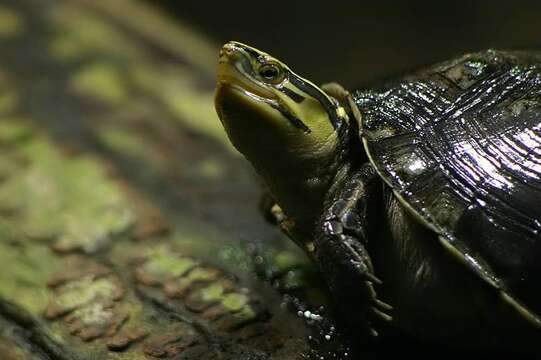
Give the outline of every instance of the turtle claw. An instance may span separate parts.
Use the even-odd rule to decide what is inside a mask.
[[[390,315],[383,312],[377,308],[373,306],[371,308],[373,315],[377,316],[379,320],[382,320],[386,322],[392,322],[393,318]]]
[[[374,298],[372,305],[368,307],[368,319],[367,323],[368,331],[368,335],[374,338],[379,336],[379,332],[376,329],[375,324],[389,323],[393,321],[393,317],[386,312],[390,310],[387,308],[393,308],[389,305],[384,303],[379,300]],[[385,309],[381,309],[381,304],[385,304]]]
[[[371,282],[376,284],[381,285],[383,282],[373,274],[369,272],[366,273],[362,275]]]
[[[393,309],[394,308],[390,305],[378,299],[374,299],[375,304],[380,308],[387,311],[392,311]]]
[[[366,284],[369,291],[370,300],[369,311],[369,316],[368,314],[369,319],[373,319],[376,321],[382,321],[387,323],[392,322],[393,318],[389,313],[393,310],[392,306],[382,301],[377,298],[377,294],[372,283],[368,283]],[[370,326],[373,324],[370,320]]]
[[[367,323],[368,329],[368,334],[372,337],[378,337],[379,335],[374,324],[389,323],[393,321],[393,317],[387,313],[376,306],[372,305],[373,306],[369,306],[368,312],[368,317],[369,319]],[[381,302],[376,299],[372,299],[378,303]]]
[[[334,243],[334,249],[338,251],[343,257],[350,260],[344,262],[349,268],[350,273],[355,275],[354,279],[359,280],[364,284],[364,290],[360,290],[365,293],[366,299],[366,320],[367,332],[370,337],[378,337],[378,332],[374,326],[378,324],[392,322],[393,318],[391,314],[393,307],[378,298],[375,286],[383,284],[382,280],[377,277],[373,272],[372,264],[362,243],[352,237],[342,233],[343,228],[334,224],[329,224],[324,228],[333,230],[327,233],[329,242]]]
[[[370,324],[369,327],[369,335],[374,338],[378,337],[379,335],[379,334]]]

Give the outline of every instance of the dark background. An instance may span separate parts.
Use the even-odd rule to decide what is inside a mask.
[[[297,72],[319,83],[331,81],[337,81],[349,87],[362,85],[413,68],[445,59],[458,54],[489,48],[525,49],[541,49],[541,1],[390,1],[276,1],[194,1],[154,0],[152,2],[220,43],[230,40],[242,41],[266,51],[285,61]]]

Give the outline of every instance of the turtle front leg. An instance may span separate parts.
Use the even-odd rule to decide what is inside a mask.
[[[359,173],[348,179],[346,184],[328,201],[328,207],[324,212],[319,224],[320,228],[314,240],[314,256],[340,308],[355,309],[355,314],[346,314],[349,319],[355,317],[356,328],[360,327],[358,321],[365,324],[367,334],[376,337],[378,334],[375,328],[376,324],[381,321],[388,322],[392,320],[390,314],[392,307],[378,299],[374,285],[382,283],[375,274],[370,256],[365,246],[368,242],[367,235],[367,217],[368,205],[371,195],[377,192],[377,186],[381,186],[374,169],[370,164],[366,164]],[[345,301],[349,306],[342,307]]]

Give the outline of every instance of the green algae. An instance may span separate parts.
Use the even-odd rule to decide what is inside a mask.
[[[300,267],[309,265],[309,261],[305,254],[299,251],[294,251],[288,250],[286,251],[280,251],[275,254],[273,258],[273,263],[278,269],[283,270],[287,270],[296,267]]]
[[[0,286],[0,298],[9,293],[12,299],[37,302],[27,306],[38,315],[49,298],[53,303],[57,297],[67,314],[60,315],[48,324],[56,340],[85,358],[144,359],[140,342],[118,352],[107,351],[104,344],[112,334],[85,343],[70,327],[70,321],[80,321],[83,327],[102,326],[118,310],[128,314],[129,318],[119,331],[127,327],[148,327],[149,332],[161,333],[172,322],[163,312],[155,313],[151,302],[142,302],[132,291],[129,276],[120,275],[141,262],[128,262],[142,257],[140,250],[159,242],[171,244],[161,252],[150,254],[141,268],[165,278],[180,276],[176,281],[195,282],[188,294],[202,296],[203,301],[216,302],[241,319],[254,319],[256,312],[249,302],[253,293],[242,288],[254,284],[251,261],[236,235],[220,228],[212,217],[198,213],[208,199],[194,193],[198,208],[180,205],[181,211],[166,209],[173,231],[171,236],[143,238],[132,237],[131,230],[135,220],[133,199],[125,198],[140,190],[146,197],[147,188],[138,189],[132,176],[143,176],[163,185],[165,176],[181,172],[166,172],[175,163],[154,136],[165,130],[183,151],[190,152],[192,148],[184,143],[184,136],[199,135],[203,142],[195,146],[198,156],[188,155],[176,190],[187,194],[195,180],[204,179],[221,187],[235,163],[228,160],[231,154],[214,158],[214,139],[232,150],[214,113],[211,90],[203,77],[182,59],[174,64],[159,51],[141,41],[102,13],[87,10],[98,2],[91,1],[84,5],[61,1],[57,4],[37,6],[41,13],[33,12],[32,27],[45,26],[44,31],[30,41],[27,47],[36,51],[36,64],[53,71],[45,73],[47,88],[37,89],[46,81],[34,83],[34,75],[25,77],[23,64],[10,67],[6,83],[0,74],[0,142],[3,152],[0,162],[0,210],[4,231],[12,249],[38,246],[44,253],[33,255],[45,263],[33,268],[42,274],[28,290]],[[83,252],[82,258],[104,260],[121,279],[109,274],[84,277],[46,288],[47,281],[54,268],[67,273],[76,271],[60,261],[64,256],[60,251]],[[125,175],[121,182],[129,187],[128,194],[112,179],[108,171],[110,163],[90,154],[96,149],[84,142],[96,136],[107,149],[98,156],[128,154],[143,161],[144,168]],[[61,145],[73,124],[75,136],[68,140],[88,152],[75,153]],[[26,265],[24,257],[7,263],[7,274],[0,274],[0,282],[19,271],[10,269]],[[114,312],[105,302],[113,297],[117,279],[126,292],[122,299],[114,301]],[[50,97],[60,101],[57,105],[34,98],[57,88],[69,90]],[[42,126],[56,132],[58,123],[61,129],[54,142],[37,129]],[[17,110],[33,112],[34,119],[6,118]],[[143,66],[149,78],[135,78],[132,67]],[[33,43],[45,41],[48,54]],[[185,44],[179,44],[180,54],[186,51]],[[72,112],[68,111],[72,105],[81,107]],[[152,291],[161,292],[162,288],[151,286]],[[0,253],[11,254],[0,245]],[[199,189],[207,188],[205,183],[198,183]],[[158,130],[145,135],[145,129]],[[223,187],[229,192],[236,185]],[[50,22],[40,22],[41,16]],[[212,268],[217,262],[220,269]]]
[[[86,65],[73,74],[70,81],[72,88],[79,94],[87,98],[96,100],[111,106],[117,106],[129,99],[129,92],[126,86],[125,81],[122,77],[122,74],[116,66],[110,63],[104,62],[99,63],[91,63]]]
[[[138,349],[134,349],[136,350],[131,350],[120,352],[109,352],[107,355],[107,359],[116,360],[147,360],[150,358]]]
[[[100,126],[96,133],[98,138],[102,144],[115,153],[140,162],[144,163],[145,171],[140,175],[149,181],[153,181],[158,174],[163,174],[171,170],[170,165],[166,162],[162,153],[160,153],[154,144],[143,136],[127,126],[123,128],[119,126],[120,121],[104,121]]]
[[[19,34],[23,31],[25,27],[24,20],[15,10],[5,5],[0,5],[0,39],[11,38]]]
[[[231,315],[239,320],[243,321],[247,321],[255,319],[257,316],[256,312],[254,311],[252,307],[248,306],[244,306],[238,311]]]
[[[214,180],[222,178],[225,172],[225,169],[222,163],[220,163],[217,159],[211,158],[206,158],[194,165],[194,169],[193,171],[197,178],[198,177],[210,179],[214,179]]]
[[[0,116],[6,114],[10,113],[16,109],[19,103],[19,96],[15,91],[5,90],[0,90]]]
[[[253,271],[252,260],[246,250],[242,246],[238,245],[223,245],[219,250],[216,258],[225,264],[232,264],[229,266],[234,266],[241,272],[248,272]]]
[[[16,139],[26,139],[10,152],[0,163],[0,174],[3,167],[10,170],[4,173],[11,175],[0,185],[0,204],[4,207],[12,210],[18,215],[9,219],[10,224],[22,230],[30,238],[47,240],[54,239],[55,248],[60,251],[80,250],[91,253],[103,248],[115,237],[127,231],[134,223],[134,215],[121,190],[109,180],[103,165],[92,156],[68,156],[62,153],[43,135],[36,134],[31,138],[23,124],[2,120],[0,128],[0,141],[12,142]],[[26,159],[27,165],[20,167],[20,158]]]
[[[44,309],[48,298],[47,280],[57,269],[59,265],[59,261],[48,247],[36,245],[20,245],[10,244],[11,236],[0,228],[0,262],[4,270],[0,272],[0,298],[7,300],[17,305],[35,315],[40,315]]]
[[[190,258],[177,256],[171,253],[165,246],[159,247],[150,251],[148,258],[148,260],[143,267],[144,271],[155,277],[166,278],[171,278],[181,276],[183,275],[196,266],[196,262]]]
[[[221,299],[224,292],[224,287],[218,282],[216,282],[200,290],[201,299],[206,302],[212,302],[217,301]]]
[[[48,48],[51,55],[55,58],[62,61],[71,61],[90,56],[94,56],[98,54],[102,54],[109,57],[114,56],[120,58],[129,58],[136,57],[141,55],[133,41],[129,41],[124,37],[122,33],[102,19],[76,6],[72,6],[65,4],[62,6],[52,6],[46,14],[49,18],[55,31],[50,41]]]
[[[108,126],[100,127],[100,130],[97,134],[100,140],[109,148],[117,153],[126,154],[137,157],[145,158],[149,158],[155,161],[158,157],[154,148],[150,146],[143,138],[139,136],[130,129]],[[150,161],[149,167],[153,165],[153,161]]]
[[[215,279],[217,274],[215,269],[210,269],[202,267],[196,267],[187,275],[187,279],[190,281],[195,282],[199,281],[200,282],[211,281]]]
[[[102,326],[108,324],[114,316],[113,308],[102,302],[92,302],[94,303],[89,303],[85,306],[77,309],[70,314],[70,317],[75,318],[81,322],[85,326]]]
[[[161,66],[157,68],[148,64],[140,63],[130,67],[130,78],[136,88],[155,97],[169,112],[175,119],[185,125],[218,141],[233,154],[238,154],[231,144],[222,128],[218,125],[219,121],[214,108],[214,93],[200,87],[196,83],[192,73],[188,69],[184,69],[178,66]]]
[[[22,118],[10,118],[8,121],[4,120],[0,121],[0,142],[5,143],[17,143],[23,140],[29,139],[33,135],[34,131],[28,124],[28,119]]]
[[[118,285],[112,282],[110,278],[102,278],[96,279],[91,275],[69,282],[61,288],[58,294],[52,299],[55,306],[66,311],[74,310],[95,300],[113,300],[118,289]],[[86,313],[89,317],[92,314]]]
[[[235,293],[229,293],[224,296],[222,300],[222,305],[227,309],[232,312],[236,312],[241,310],[246,306],[247,306],[249,299],[245,294]]]

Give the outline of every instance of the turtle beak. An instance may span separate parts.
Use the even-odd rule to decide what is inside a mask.
[[[239,52],[240,48],[237,42],[232,41],[223,45],[219,53],[219,60],[221,61],[222,59],[226,60],[232,57],[235,53]]]
[[[251,94],[263,99],[276,100],[276,96],[270,91],[254,80],[255,71],[252,59],[257,53],[253,55],[253,50],[237,42],[228,42],[220,49],[217,74],[218,86],[231,86],[244,93]]]
[[[219,56],[219,63],[228,63],[233,62],[236,56],[237,58],[240,51],[236,45],[235,42],[228,42],[220,49]]]

